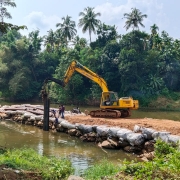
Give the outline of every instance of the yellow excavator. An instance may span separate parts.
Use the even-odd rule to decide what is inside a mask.
[[[48,81],[52,81],[64,87],[69,81],[75,71],[90,79],[96,83],[100,86],[102,90],[102,94],[100,106],[100,109],[90,111],[89,115],[92,117],[101,117],[120,118],[129,117],[131,114],[130,110],[134,110],[139,108],[139,104],[138,100],[133,100],[133,98],[131,97],[124,97],[118,98],[117,93],[112,91],[109,91],[106,81],[101,77],[97,74],[92,71],[78,62],[74,60],[75,61],[72,61],[68,68],[66,72],[63,80],[59,80],[54,78],[47,78],[45,81],[46,85]]]

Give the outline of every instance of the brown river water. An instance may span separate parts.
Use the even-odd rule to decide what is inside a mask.
[[[5,121],[0,121],[0,146],[4,146],[10,148],[17,148],[28,147],[32,148],[38,152],[39,154],[48,156],[65,157],[69,158],[73,165],[75,169],[75,175],[79,175],[83,174],[84,170],[96,163],[105,158],[112,162],[116,164],[118,163],[122,164],[124,159],[130,160],[134,160],[136,158],[134,155],[126,153],[121,150],[112,150],[102,149],[95,144],[87,142],[83,142],[78,138],[74,137],[70,137],[68,134],[50,131],[48,132],[42,130],[36,127],[20,124],[7,120]],[[180,112],[156,112],[154,111],[148,112],[137,110],[139,111],[133,111],[131,118],[143,118],[145,117],[150,118],[169,119],[176,120],[180,119]],[[90,110],[96,108],[90,107],[80,107],[81,110],[87,109]],[[71,110],[74,106],[66,106],[66,110]],[[58,108],[58,104],[51,104],[51,107]]]

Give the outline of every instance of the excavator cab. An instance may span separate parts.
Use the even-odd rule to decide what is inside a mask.
[[[131,97],[121,97],[119,100],[117,93],[112,91],[108,91],[110,92],[102,92],[101,104],[101,108],[106,109],[137,109],[139,108],[139,104],[137,100],[133,100],[133,98]]]
[[[117,106],[118,104],[118,97],[116,92],[110,91],[108,92],[102,92],[101,105],[102,106]]]

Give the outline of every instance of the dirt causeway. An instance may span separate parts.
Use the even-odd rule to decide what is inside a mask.
[[[99,125],[116,126],[126,128],[133,130],[135,125],[138,125],[142,127],[152,128],[158,131],[167,131],[174,135],[180,135],[180,122],[172,120],[160,119],[145,118],[143,119],[128,119],[122,118],[116,119],[98,118],[93,118],[89,116],[76,115],[74,116],[66,116],[65,119],[72,123],[76,123],[88,125]]]

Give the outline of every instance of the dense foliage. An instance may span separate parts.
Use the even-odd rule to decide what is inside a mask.
[[[79,13],[80,17],[80,21],[78,25],[81,27],[83,32],[89,31],[90,43],[88,43],[88,40],[77,35],[76,24],[70,16],[63,17],[61,22],[56,23],[57,30],[50,29],[45,37],[40,37],[38,29],[29,33],[28,37],[23,36],[16,30],[9,30],[7,33],[0,36],[0,93],[2,97],[19,101],[36,99],[40,98],[40,93],[44,80],[48,77],[54,77],[58,79],[63,79],[65,73],[72,60],[76,60],[105,79],[108,85],[109,89],[118,92],[119,96],[133,96],[134,99],[140,100],[140,105],[145,106],[155,97],[162,95],[171,98],[172,94],[180,91],[180,86],[177,85],[180,83],[180,41],[169,36],[167,32],[163,31],[158,34],[158,25],[151,25],[151,34],[138,30],[139,25],[143,26],[142,21],[147,15],[141,13],[138,9],[133,8],[131,14],[125,13],[124,17],[127,18],[126,27],[128,29],[133,26],[133,31],[123,35],[119,34],[116,27],[101,23],[97,18],[102,14],[94,12],[94,8],[86,7],[84,11]],[[77,73],[75,73],[65,88],[63,88],[54,83],[50,83],[50,99],[56,102],[62,102],[65,104],[99,104],[99,100],[101,95],[101,90],[99,86],[93,82]],[[97,38],[93,42],[91,39],[92,33],[97,33]]]

